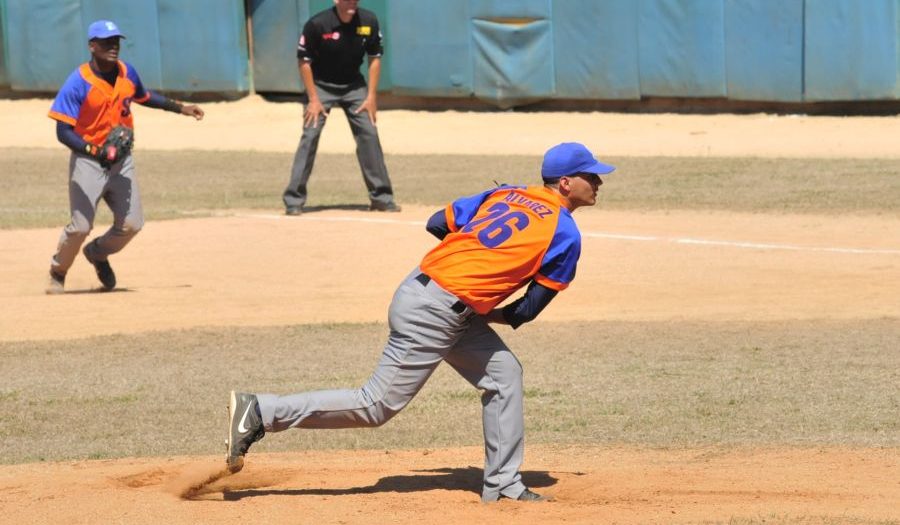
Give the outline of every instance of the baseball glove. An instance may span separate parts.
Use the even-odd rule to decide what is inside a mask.
[[[125,126],[119,125],[112,129],[97,154],[97,158],[102,166],[108,167],[126,157],[131,151],[134,143],[133,130]]]

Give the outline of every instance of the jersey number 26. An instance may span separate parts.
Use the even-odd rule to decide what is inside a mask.
[[[498,202],[489,207],[487,215],[479,219],[472,221],[462,228],[461,232],[470,233],[481,227],[477,237],[483,246],[491,249],[496,248],[509,239],[515,232],[525,229],[529,224],[529,218],[526,213],[519,211],[510,212],[510,207],[506,203]]]

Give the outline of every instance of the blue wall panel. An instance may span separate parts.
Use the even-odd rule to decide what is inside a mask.
[[[806,64],[805,71],[807,100],[858,100],[896,98],[900,93],[898,89],[898,2],[894,0],[806,0]]]
[[[473,19],[484,19],[488,20],[495,19],[549,19],[551,15],[551,0],[469,0],[469,6],[470,14]],[[448,3],[461,3],[456,0]]]
[[[6,8],[5,1],[0,0],[0,88],[8,87],[9,83],[6,67],[7,61],[6,52],[7,46],[5,42],[6,38],[6,13],[5,15]]]
[[[550,97],[554,94],[555,86],[552,58],[553,46],[550,21],[542,20],[521,24],[501,23],[475,19],[473,23],[474,55],[473,77],[475,96],[494,102],[503,108],[527,101]]]
[[[6,54],[7,46],[5,42],[6,38],[6,21],[5,11],[6,11],[5,1],[0,0],[0,88],[7,87],[9,83],[6,68],[7,59]]]
[[[254,89],[263,92],[287,92],[298,93],[304,91],[299,75],[296,55],[299,36],[302,30],[302,26],[309,17],[309,2],[305,0],[288,0],[284,1],[262,0],[251,0],[249,7],[252,21],[253,43],[253,75]]]
[[[362,5],[378,14],[386,40],[380,89],[421,96],[477,97],[503,107],[549,98],[598,99],[637,99],[644,96],[687,97],[726,97],[733,100],[798,102],[809,101],[900,99],[900,0],[367,0]],[[0,84],[22,91],[55,92],[75,67],[89,59],[85,30],[94,19],[115,19],[126,35],[121,58],[135,65],[147,87],[169,91],[247,92],[252,86],[262,92],[302,92],[296,61],[296,43],[303,25],[311,14],[332,6],[332,0],[248,0],[256,47],[250,61],[243,0],[0,0]]]
[[[700,2],[688,0],[640,0],[639,5],[639,59],[641,90],[642,95],[674,97],[722,97],[726,96],[724,41],[724,8],[721,0],[708,0]]]
[[[740,100],[800,102],[803,96],[803,0],[730,0],[725,3],[725,40],[727,76],[727,96],[731,99]]]
[[[11,88],[21,90],[56,91],[75,67],[89,58],[87,47],[86,25],[81,22],[80,0],[9,0],[7,4],[7,39],[9,60],[7,71]]]
[[[217,91],[238,92],[247,91],[249,86],[243,6],[242,0],[195,0],[188,4],[175,0],[133,0],[126,2],[111,0],[6,0],[8,19],[6,24],[9,62],[7,71],[11,87],[18,90],[56,92],[67,76],[80,64],[90,59],[86,32],[90,23],[98,19],[113,19],[126,36],[120,57],[133,64],[149,88],[176,91]]]
[[[473,69],[470,32],[468,28],[470,21],[470,15],[466,3],[444,2],[429,3],[418,0],[390,0],[388,13],[392,34],[385,35],[391,59],[390,64],[393,82],[393,91],[399,94],[442,96],[470,96],[473,91]]]
[[[553,25],[556,96],[560,98],[601,99],[640,99],[640,80],[638,67],[637,4],[632,0],[609,0],[602,2],[590,0],[568,0],[553,3]]]
[[[495,103],[502,107],[508,107],[524,102],[553,96],[555,92],[555,78],[553,66],[553,44],[550,0],[470,0],[471,31],[473,44],[473,88],[475,96]]]
[[[244,8],[242,1],[202,0],[192,0],[189,4],[179,0],[157,0],[159,25],[162,32],[160,44],[163,83],[168,90],[181,91],[249,91],[249,72]]]

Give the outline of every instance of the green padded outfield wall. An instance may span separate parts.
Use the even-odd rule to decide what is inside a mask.
[[[5,20],[6,16],[5,13],[6,7],[5,2],[0,2],[0,89],[6,89],[9,85],[9,81],[6,69],[7,60],[6,55],[5,32]]]
[[[746,101],[802,102],[896,100],[900,97],[900,0],[362,0],[361,6],[377,13],[386,39],[380,90],[422,97],[475,97],[502,108],[548,99],[638,100],[645,97],[710,98]],[[297,71],[296,44],[302,27],[309,16],[333,4],[325,0],[0,0],[0,33],[4,58],[0,64],[0,82],[15,90],[54,92],[71,70],[87,58],[85,29],[94,18],[114,18],[128,36],[121,56],[135,65],[149,88],[178,91],[301,93],[302,88]],[[248,51],[248,17],[253,36],[252,61]]]
[[[249,91],[250,84],[244,4],[242,0],[90,0],[3,0],[6,14],[3,31],[7,59],[7,77],[12,88],[17,90],[55,92],[71,71],[89,58],[86,31],[91,22],[98,19],[112,19],[126,35],[120,57],[135,66],[147,88],[171,91],[241,93]]]
[[[895,99],[900,97],[898,42],[900,30],[900,0],[806,0],[805,19],[805,101]]]

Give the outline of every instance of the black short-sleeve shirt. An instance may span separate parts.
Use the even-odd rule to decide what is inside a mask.
[[[364,54],[373,57],[379,57],[383,55],[382,37],[377,18],[373,12],[359,8],[351,21],[345,24],[339,19],[336,7],[315,14],[305,25],[298,44],[297,58],[310,63],[315,81],[341,86],[365,85],[365,81],[360,71]]]

